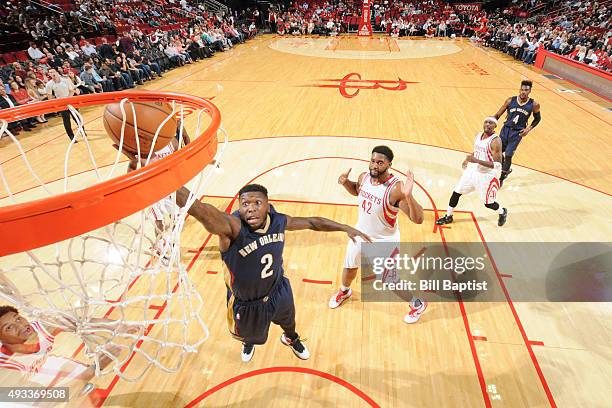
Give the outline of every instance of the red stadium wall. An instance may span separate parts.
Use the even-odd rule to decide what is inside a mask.
[[[578,86],[596,94],[611,102],[612,98],[612,74],[585,64],[550,52],[540,47],[538,51],[535,63],[536,67],[556,75]]]

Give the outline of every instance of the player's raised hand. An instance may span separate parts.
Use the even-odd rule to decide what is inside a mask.
[[[348,179],[348,176],[352,169],[353,168],[349,168],[346,172],[341,174],[338,179],[338,184],[343,185],[345,184]]]
[[[129,158],[128,172],[136,170],[139,167],[138,164],[140,161],[140,167],[144,167],[146,163],[146,158],[140,157],[132,153],[127,151],[123,148],[121,151],[125,156]],[[113,147],[117,150],[119,150],[119,146],[117,144],[113,144]]]
[[[402,194],[407,198],[412,196],[412,194],[414,183],[414,175],[411,170],[408,170],[406,174],[406,178],[405,180],[402,184],[401,189]]]
[[[355,238],[358,237],[362,238],[365,242],[372,242],[372,239],[366,234],[352,227],[348,226],[346,232],[349,237],[353,242],[357,242]]]

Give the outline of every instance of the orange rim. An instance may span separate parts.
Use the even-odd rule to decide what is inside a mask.
[[[133,92],[113,92],[50,100],[0,111],[0,119],[12,121],[56,111],[65,110],[68,104],[76,108],[111,103],[127,98],[131,101],[155,101],[176,102],[206,110],[212,121],[199,137],[169,156],[140,169],[94,185],[82,190],[60,194],[55,196],[0,208],[0,236],[4,237],[0,243],[0,257],[40,247],[71,238],[102,227],[128,216],[156,202],[180,188],[205,168],[215,156],[217,149],[217,131],[220,125],[220,113],[217,107],[203,98],[175,93],[137,91]]]

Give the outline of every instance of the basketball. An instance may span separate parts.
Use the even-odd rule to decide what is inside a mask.
[[[137,154],[139,144],[141,155],[148,155],[151,149],[151,144],[159,128],[159,133],[152,151],[157,151],[165,147],[176,136],[177,122],[174,116],[168,119],[172,111],[172,107],[166,103],[156,102],[129,102],[124,104],[125,116],[125,125],[123,145],[123,149],[131,153]],[[121,133],[124,117],[121,110],[120,103],[106,105],[103,116],[103,121],[106,132],[116,145],[120,145]],[[134,131],[137,126],[137,132]],[[135,139],[138,134],[138,140]]]

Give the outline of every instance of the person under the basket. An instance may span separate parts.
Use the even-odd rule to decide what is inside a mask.
[[[94,364],[88,365],[70,358],[51,354],[55,344],[56,336],[63,330],[47,328],[40,322],[35,320],[29,321],[15,308],[9,305],[0,306],[0,369],[0,380],[4,386],[12,385],[17,386],[69,387],[71,396],[85,395],[95,388],[89,381],[95,376],[96,368]],[[118,323],[115,327],[106,324],[105,327],[133,334],[138,333],[138,328],[132,327],[126,328]],[[104,369],[113,361],[111,357],[104,355],[99,358],[100,369]],[[105,349],[116,357],[121,349],[116,346],[110,346]],[[92,323],[108,323],[113,321],[109,319],[92,319]]]

